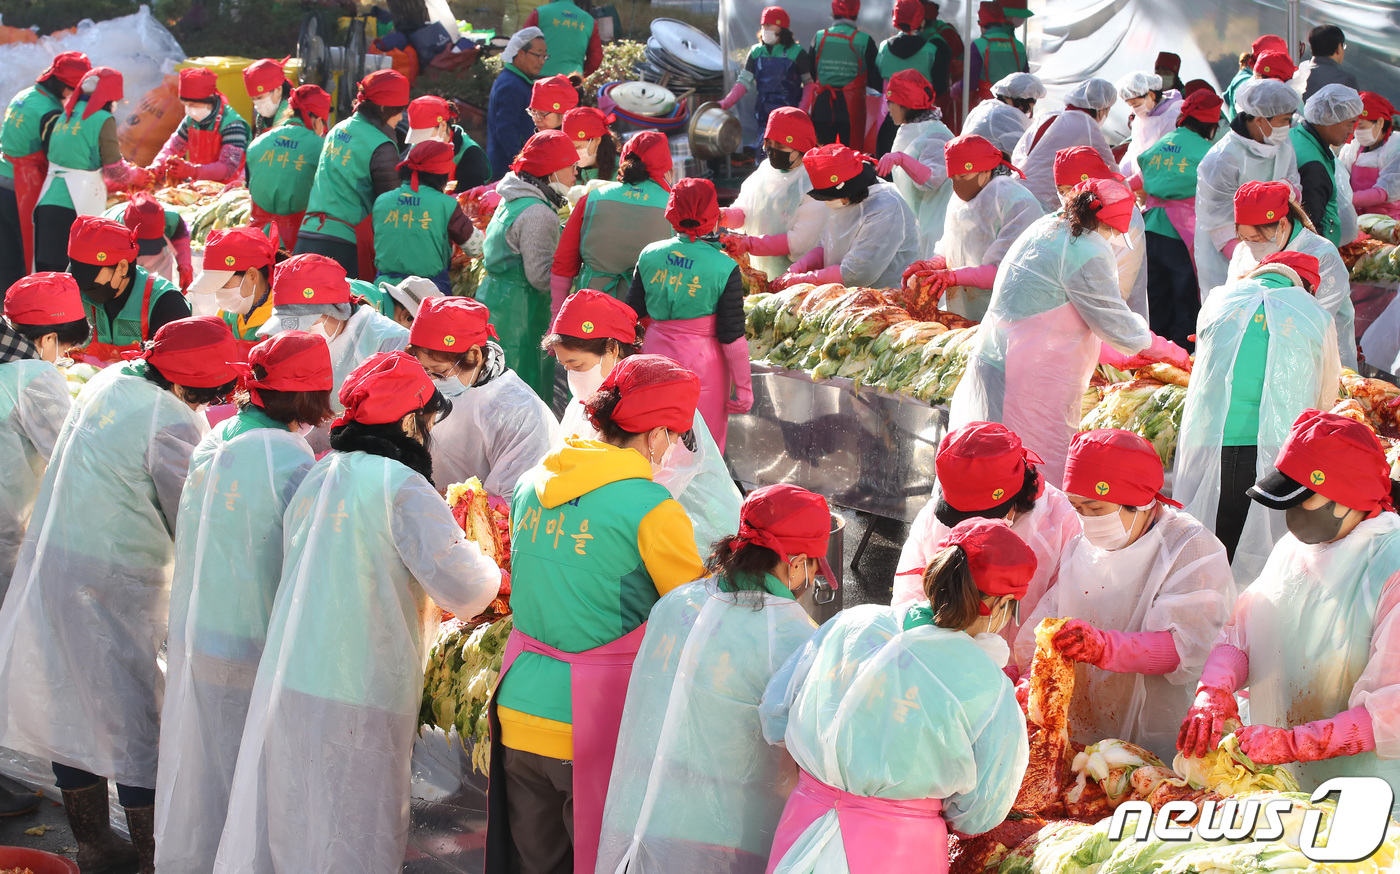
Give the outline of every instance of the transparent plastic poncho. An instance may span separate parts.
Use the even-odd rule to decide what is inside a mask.
[[[943,234],[936,247],[936,253],[944,257],[949,269],[1000,264],[1014,241],[1037,219],[1044,215],[1039,203],[1018,177],[996,176],[968,203],[955,196],[950,199]],[[946,290],[942,308],[976,321],[982,321],[991,297],[991,290],[954,286]]]
[[[842,284],[849,287],[900,288],[904,269],[919,258],[919,224],[912,210],[892,184],[879,182],[872,185],[865,201],[835,209],[822,235],[823,266],[841,265]]]
[[[329,343],[332,361],[335,388],[331,394],[331,407],[338,414],[344,411],[339,401],[338,391],[344,380],[358,365],[372,355],[381,352],[403,351],[408,344],[409,334],[407,329],[379,313],[369,306],[358,306],[339,334]]]
[[[787,171],[776,170],[766,158],[743,183],[733,205],[744,211],[744,224],[738,230],[747,235],[788,235],[789,254],[785,256],[750,256],[751,265],[773,279],[785,273],[791,264],[818,244],[822,231],[830,213],[822,204],[807,197],[811,184],[805,170],[799,166]]]
[[[521,475],[540,462],[559,439],[559,425],[552,412],[539,397],[514,371],[507,370],[483,386],[470,388],[452,398],[453,408],[448,417],[434,427],[431,435],[434,479],[444,487],[476,476],[481,479],[488,494],[509,500]]]
[[[1278,145],[1257,143],[1229,129],[1198,164],[1195,209],[1196,223],[1195,262],[1202,301],[1211,290],[1225,283],[1229,265],[1223,251],[1229,241],[1237,238],[1234,218],[1234,195],[1243,184],[1250,181],[1287,181],[1300,191],[1296,154],[1290,141]]]
[[[72,403],[65,379],[52,364],[37,358],[0,363],[0,601],[9,585],[24,534],[60,429]]]
[[[949,181],[943,146],[955,136],[939,119],[931,119],[900,125],[896,130],[892,150],[910,155],[933,172],[922,185],[916,183],[902,167],[895,166],[891,175],[892,183],[914,212],[919,228],[918,258],[922,259],[934,256],[936,245],[944,232],[946,211],[953,196],[952,185]]]
[[[963,124],[962,133],[980,136],[987,140],[1009,156],[1015,151],[1018,142],[1031,122],[1031,118],[1015,107],[995,99],[989,99],[977,104],[969,113]]]
[[[1098,152],[1108,167],[1116,167],[1117,163],[1098,122],[1092,114],[1075,109],[1067,109],[1034,119],[1016,146],[1011,162],[1025,174],[1027,187],[1035,194],[1043,210],[1049,213],[1060,209],[1060,201],[1054,178],[1053,165],[1057,151],[1078,146],[1088,146]],[[1046,119],[1053,119],[1038,142],[1033,142]]]

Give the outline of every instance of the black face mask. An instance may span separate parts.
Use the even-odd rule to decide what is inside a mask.
[[[1285,519],[1288,530],[1301,542],[1311,544],[1326,543],[1336,538],[1348,514],[1338,517],[1334,514],[1335,502],[1330,501],[1321,507],[1310,510],[1304,509],[1301,505],[1287,509],[1285,513]]]
[[[771,165],[776,169],[783,171],[789,170],[793,165],[793,153],[783,150],[775,149],[769,153],[768,158]]]
[[[96,280],[104,267],[74,262],[70,265],[69,273],[73,276],[82,296],[91,302],[100,305],[106,304],[115,298],[122,289]]]

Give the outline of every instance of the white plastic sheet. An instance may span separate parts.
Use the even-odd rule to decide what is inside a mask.
[[[521,475],[540,462],[559,439],[558,423],[552,412],[539,397],[514,371],[507,370],[484,386],[469,388],[452,399],[453,408],[447,418],[435,425],[432,434],[433,479],[444,487],[475,476],[480,477],[488,494],[509,500]]]
[[[24,534],[39,491],[44,471],[71,403],[65,380],[52,364],[37,358],[0,363],[0,601],[9,585]]]
[[[937,243],[943,234],[946,212],[953,194],[947,171],[943,147],[954,135],[938,118],[898,125],[891,150],[910,155],[933,172],[922,185],[916,184],[903,168],[896,166],[892,173],[892,183],[914,212],[919,226],[918,259],[933,257]]]

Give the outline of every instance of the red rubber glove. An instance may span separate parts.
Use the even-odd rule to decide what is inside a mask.
[[[194,179],[196,175],[197,167],[180,158],[176,157],[170,159],[165,168],[167,177],[174,182],[182,182]]]
[[[1223,735],[1229,733],[1241,722],[1235,697],[1233,691],[1218,687],[1201,686],[1180,728],[1176,748],[1183,754],[1190,757],[1202,757],[1217,748]]]
[[[1088,623],[1077,619],[1072,619],[1065,623],[1052,639],[1052,647],[1071,660],[1098,666],[1103,657],[1107,643],[1106,635]]]
[[[1015,684],[1015,694],[1017,702],[1024,713],[1028,712],[1028,705],[1030,680],[1028,676]]]
[[[924,274],[927,280],[927,287],[939,297],[950,287],[956,284],[954,280],[954,271],[946,270],[939,270]]]
[[[1151,343],[1142,355],[1154,361],[1161,361],[1175,366],[1189,372],[1192,366],[1190,355],[1183,348],[1171,341],[1154,334]]]
[[[1289,729],[1258,725],[1247,726],[1237,732],[1241,751],[1257,764],[1268,765],[1320,761],[1375,750],[1375,743],[1370,715],[1363,705],[1343,712],[1332,718],[1315,721]]]
[[[726,253],[732,257],[737,258],[750,252],[750,237],[742,234],[720,234],[720,240],[721,244]]]
[[[182,292],[187,291],[192,282],[194,274],[191,266],[186,264],[180,264],[177,268],[179,283],[179,287]]]
[[[913,275],[920,274],[926,274],[936,271],[947,269],[946,260],[943,256],[936,256],[931,258],[914,262],[905,269],[902,274],[903,282],[906,286]]]

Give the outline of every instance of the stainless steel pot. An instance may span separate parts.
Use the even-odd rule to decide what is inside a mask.
[[[705,160],[724,158],[738,151],[742,145],[742,125],[738,118],[714,102],[707,102],[698,106],[692,114],[688,129],[688,137],[692,154],[696,157]]]

